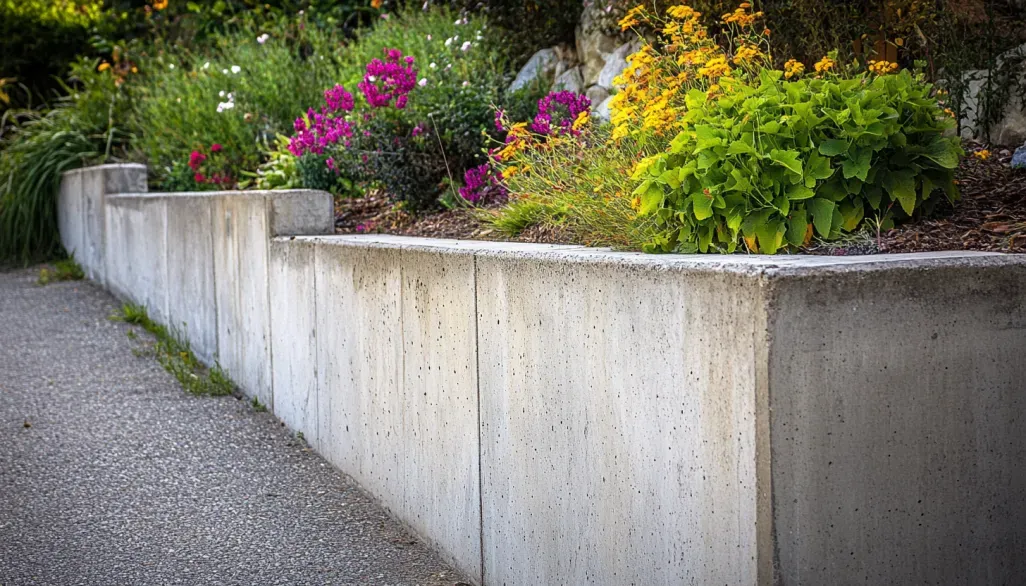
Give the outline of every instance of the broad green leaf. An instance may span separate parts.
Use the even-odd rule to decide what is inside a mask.
[[[911,171],[892,171],[887,177],[884,183],[884,187],[895,201],[897,200],[906,214],[910,215],[914,212],[916,201],[915,177]]]
[[[809,158],[808,165],[806,169],[806,176],[814,178],[816,180],[824,180],[832,177],[835,171],[830,164],[830,159],[821,155],[815,151],[811,151]]]
[[[740,140],[737,140],[732,142],[728,148],[727,153],[728,155],[749,154],[757,154],[756,148]]]
[[[787,150],[781,150],[775,149],[770,151],[769,155],[770,159],[798,175],[802,175],[802,165],[799,159],[800,155],[799,151]]]
[[[825,237],[829,236],[833,221],[833,215],[836,205],[834,202],[827,199],[817,197],[807,201],[806,207],[812,215],[813,219],[813,224],[816,230],[821,236]]]
[[[665,170],[658,179],[663,183],[670,186],[673,189],[677,189],[681,186],[681,182],[679,178],[679,171],[676,169]]]
[[[819,144],[819,153],[825,156],[831,157],[843,154],[848,151],[848,144],[846,141],[835,139],[829,139]]]
[[[867,180],[873,153],[870,149],[858,149],[847,158],[842,161],[842,169],[844,178],[848,179],[856,177],[863,181]]]
[[[639,216],[647,216],[659,209],[662,205],[665,199],[665,192],[661,185],[653,182],[649,186],[647,190],[641,195],[641,203],[639,211]]]
[[[784,223],[778,219],[774,219],[764,223],[756,229],[760,253],[769,254],[775,254],[782,244],[786,229]]]
[[[803,200],[811,198],[815,195],[815,191],[801,184],[789,186],[786,193],[788,200]]]
[[[923,155],[936,163],[943,168],[950,169],[955,169],[958,165],[958,148],[951,139],[937,138],[928,145]]]
[[[839,207],[843,220],[843,230],[850,232],[856,229],[864,217],[864,206],[860,198],[854,203],[846,199]]]
[[[713,215],[713,207],[714,197],[703,192],[698,192],[691,196],[695,218],[700,221],[707,219]]]
[[[795,246],[801,246],[804,242],[805,235],[807,231],[808,219],[806,210],[802,209],[798,209],[793,211],[788,221],[788,226],[786,236],[789,243]]]

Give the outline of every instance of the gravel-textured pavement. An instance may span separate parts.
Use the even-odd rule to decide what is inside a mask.
[[[86,281],[36,285],[38,270],[0,272],[0,586],[31,584],[75,585],[216,584],[278,585],[402,584],[453,585],[462,579],[421,543],[411,538],[358,488],[289,433],[271,414],[257,412],[246,402],[231,398],[196,397],[186,393],[152,356],[138,351],[150,341],[146,333],[133,340],[125,333],[132,327],[108,319],[119,305],[110,295]]]

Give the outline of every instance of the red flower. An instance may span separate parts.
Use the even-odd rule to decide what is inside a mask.
[[[207,157],[203,154],[198,151],[192,151],[188,165],[192,169],[195,171],[198,171],[200,167]]]
[[[202,183],[206,182],[206,177],[201,173],[197,172],[194,176],[194,180],[198,183]]]
[[[222,145],[218,143],[214,143],[210,148],[211,152],[218,152],[222,150]]]

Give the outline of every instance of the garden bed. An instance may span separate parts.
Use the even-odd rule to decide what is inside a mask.
[[[957,175],[962,198],[953,206],[942,200],[933,215],[898,227],[881,234],[879,238],[864,231],[841,242],[815,244],[801,252],[808,254],[837,255],[963,250],[1026,253],[1026,170],[1010,168],[1011,151],[1003,150],[984,160],[972,155],[962,159]],[[372,192],[363,198],[338,200],[336,204],[336,232],[340,234],[375,233],[438,238],[577,244],[572,233],[535,225],[514,237],[509,237],[482,222],[474,209],[464,208],[414,215],[398,211],[381,192]],[[977,145],[967,144],[966,151],[977,151]]]

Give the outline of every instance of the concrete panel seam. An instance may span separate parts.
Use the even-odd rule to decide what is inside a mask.
[[[273,406],[275,393],[274,382],[274,375],[273,371],[274,365],[273,335],[271,331],[272,326],[271,311],[270,286],[269,282],[264,283],[267,312],[267,345],[269,376],[268,384],[270,392],[268,404]],[[265,196],[262,198],[264,203],[263,208],[265,219],[265,225],[269,233],[264,238],[265,257],[267,260],[267,272],[269,277],[271,263],[270,244],[271,240],[270,233],[273,226],[273,202],[270,196]],[[254,396],[258,395],[259,391],[254,389]]]
[[[478,308],[479,291],[478,286],[478,255],[473,255],[474,311],[474,340],[476,389],[477,393],[477,428],[478,442],[477,465],[478,489],[480,570],[481,584],[486,584],[485,563],[483,481],[482,458],[482,448],[483,440],[481,413],[481,371],[480,348],[480,314]]]

